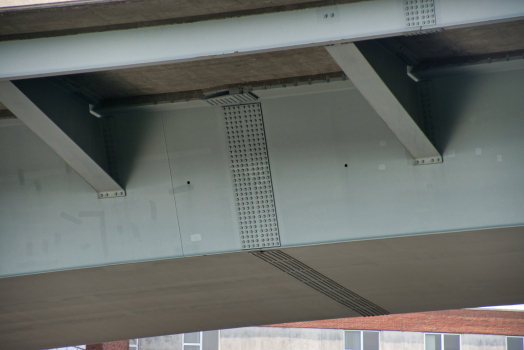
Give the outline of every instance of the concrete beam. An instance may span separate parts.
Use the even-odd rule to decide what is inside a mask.
[[[5,41],[0,43],[0,54],[2,61],[0,68],[0,79],[8,80],[134,67],[211,58],[218,56],[245,55],[251,53],[312,46],[321,46],[331,43],[353,41],[418,33],[428,30],[450,29],[456,27],[472,26],[499,21],[515,20],[524,17],[524,2],[517,0],[504,0],[495,2],[490,0],[460,0],[452,1],[434,0],[435,18],[429,25],[417,20],[407,21],[405,0],[375,0],[333,6],[199,22],[152,27],[26,40]]]
[[[12,81],[0,81],[0,101],[48,145],[92,187],[98,192],[99,198],[116,197],[125,196],[125,191],[107,172],[108,167],[105,143],[103,136],[99,119],[89,113],[89,105],[75,95],[46,79]]]
[[[420,116],[418,94],[416,83],[411,80],[406,73],[406,67],[392,55],[376,43],[366,42],[365,43],[328,46],[326,48],[345,73],[414,159],[414,165],[442,163],[442,157],[421,129],[422,123]]]

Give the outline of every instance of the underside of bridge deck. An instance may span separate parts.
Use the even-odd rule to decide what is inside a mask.
[[[518,1],[479,2],[430,0],[408,1],[301,0],[239,1],[96,0],[0,7],[0,276],[0,336],[4,349],[35,349],[204,330],[339,317],[366,316],[524,302],[524,136],[524,4]]]

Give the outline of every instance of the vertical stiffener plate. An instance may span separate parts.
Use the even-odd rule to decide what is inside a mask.
[[[257,249],[280,246],[280,240],[271,177],[262,113],[260,103],[248,104],[223,107],[223,121],[225,126],[230,162],[230,169],[235,199],[235,203],[239,227],[242,249]]]

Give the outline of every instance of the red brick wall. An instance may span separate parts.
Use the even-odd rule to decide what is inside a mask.
[[[98,343],[100,344],[94,344],[86,345],[86,350],[103,350],[103,346],[104,344],[102,343]]]
[[[121,340],[123,341],[108,342],[96,344],[87,345],[85,350],[129,350],[129,340]]]
[[[524,312],[499,311],[487,310],[450,310],[446,311],[440,311],[369,317],[360,317],[315,321],[270,325],[274,327],[315,328],[370,330],[386,330],[405,331],[451,333],[489,334],[500,335],[524,335]]]

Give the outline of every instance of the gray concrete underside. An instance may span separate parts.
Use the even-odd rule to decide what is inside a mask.
[[[231,57],[146,67],[70,75],[63,77],[72,83],[85,89],[108,104],[109,100],[137,97],[147,95],[157,95],[171,92],[198,91],[194,98],[200,98],[203,92],[224,89],[240,85],[249,86],[267,84],[276,84],[278,79],[336,73],[342,74],[341,69],[323,47],[314,47],[256,54],[254,55]]]
[[[0,308],[1,312],[0,335],[3,349],[31,349],[196,331],[319,319],[358,316],[354,312],[250,254],[237,253],[109,266],[6,278],[0,282]],[[398,313],[471,307],[493,304],[509,304],[522,302],[524,295],[524,282],[521,276],[524,269],[524,227],[461,232],[281,249],[288,254],[393,313]]]
[[[11,40],[72,34],[131,28],[208,20],[257,14],[285,11],[336,4],[351,3],[366,0],[332,0],[328,1],[308,0],[269,0],[263,1],[235,0],[184,0],[180,1],[162,0],[133,0],[129,1],[115,0],[103,0],[99,1],[80,1],[50,4],[43,4],[13,8],[0,9],[2,20],[0,24],[0,40]]]

